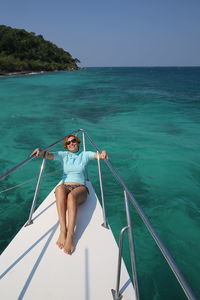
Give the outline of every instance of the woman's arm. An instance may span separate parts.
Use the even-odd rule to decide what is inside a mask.
[[[97,159],[103,160],[108,159],[108,156],[107,151],[104,150],[100,153],[95,153],[94,158]]]
[[[44,158],[45,152],[41,151],[41,150],[40,148],[36,148],[31,154],[30,156],[36,155],[36,157],[40,157]],[[46,158],[52,160],[54,159],[54,156],[52,152],[46,152]]]

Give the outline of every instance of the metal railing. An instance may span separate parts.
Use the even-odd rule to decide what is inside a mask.
[[[129,208],[129,202],[134,206],[137,212],[163,255],[175,276],[185,294],[187,298],[191,300],[195,300],[196,298],[193,292],[173,259],[171,255],[161,240],[142,209],[132,194],[128,189],[123,181],[114,168],[109,160],[104,160],[109,169],[123,189],[124,193],[125,208],[126,212],[127,226],[122,229],[120,235],[119,250],[118,267],[116,285],[116,290],[112,290],[114,300],[121,299],[122,295],[120,295],[119,291],[120,277],[121,263],[122,253],[123,237],[125,230],[128,230],[128,236],[130,252],[132,273],[134,284],[136,299],[139,300],[139,293],[137,277],[135,256],[133,235],[130,215]],[[46,158],[46,154],[45,154],[40,170],[35,192],[28,220],[26,225],[32,224],[32,217],[35,207],[45,164]],[[97,158],[98,164],[99,178],[101,194],[103,215],[104,222],[102,225],[108,229],[108,224],[106,218],[104,199],[103,187],[101,171],[100,162]],[[86,144],[85,140],[86,136],[89,141],[94,147],[99,154],[100,150],[88,134],[84,129],[78,129],[70,133],[71,135],[75,135],[82,131],[83,149],[86,152]],[[36,155],[33,155],[22,162],[2,175],[1,174],[0,179],[4,178],[10,174],[36,157]],[[67,135],[43,149],[41,151],[45,152],[49,149],[63,140]]]

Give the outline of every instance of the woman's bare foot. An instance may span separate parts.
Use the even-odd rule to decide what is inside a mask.
[[[60,231],[60,233],[58,239],[56,243],[60,249],[64,249],[63,248],[65,244],[65,242],[67,235],[67,231]]]
[[[71,255],[73,253],[74,249],[73,238],[73,234],[69,234],[68,232],[67,236],[64,246],[64,252]]]

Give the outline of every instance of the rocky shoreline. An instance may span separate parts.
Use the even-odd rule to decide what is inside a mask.
[[[71,71],[84,70],[87,68],[83,68],[77,67],[79,68],[74,68],[61,70],[45,71],[47,70],[41,71],[26,71],[12,72],[8,72],[6,73],[0,72],[0,77],[9,77],[13,76],[28,75],[34,75],[46,73],[54,72]]]

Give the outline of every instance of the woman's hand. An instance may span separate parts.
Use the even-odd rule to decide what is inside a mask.
[[[103,150],[100,155],[100,159],[105,160],[103,159],[108,159],[108,156],[107,151]]]
[[[54,156],[52,152],[41,151],[41,150],[40,148],[36,148],[31,154],[30,157],[34,155],[37,157],[40,157],[52,160],[54,159]]]
[[[100,153],[97,152],[97,154],[95,154],[94,158],[95,156],[95,159],[99,159],[103,160],[108,159],[108,156],[107,151],[104,150]]]
[[[40,155],[39,156],[40,152],[40,148],[36,148],[30,155],[31,156],[36,155],[36,157],[39,157]]]

